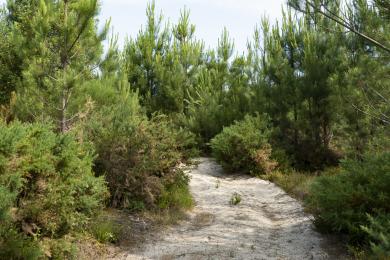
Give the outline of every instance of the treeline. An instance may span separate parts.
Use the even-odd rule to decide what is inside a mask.
[[[99,5],[98,0],[10,0],[0,14],[0,114],[0,197],[0,256],[17,259],[46,257],[51,258],[71,258],[73,251],[69,237],[78,232],[88,229],[90,220],[105,206],[133,210],[173,211],[191,207],[192,200],[188,190],[188,177],[175,166],[200,153],[211,153],[229,170],[245,171],[256,175],[279,171],[304,171],[312,174],[342,163],[340,174],[322,177],[315,183],[307,204],[315,215],[317,225],[327,231],[348,234],[353,245],[370,247],[378,258],[390,255],[389,187],[390,53],[386,48],[390,40],[390,8],[386,1],[350,0],[343,9],[338,1],[291,1],[283,11],[283,20],[273,25],[264,17],[256,28],[245,54],[237,54],[227,29],[223,30],[215,49],[206,49],[204,43],[196,37],[189,10],[183,9],[178,23],[167,24],[151,2],[146,11],[146,24],[135,38],[128,39],[122,51],[118,48],[115,36],[111,37],[109,49],[104,53],[102,43],[107,37],[110,24],[98,31],[97,20]]]

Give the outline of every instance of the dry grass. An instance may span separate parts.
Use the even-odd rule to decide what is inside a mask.
[[[294,172],[283,173],[279,172],[274,172],[261,177],[274,183],[280,187],[293,197],[297,199],[302,200],[309,194],[308,189],[310,185],[315,179],[317,175],[312,175],[304,173]]]
[[[211,225],[215,218],[215,217],[213,214],[205,212],[206,213],[200,213],[195,216],[192,222],[194,226],[200,228]]]
[[[285,191],[291,196],[301,201],[305,199],[309,194],[309,188],[312,183],[320,176],[325,175],[331,175],[338,174],[340,170],[339,168],[330,168],[321,172],[311,173],[306,173],[294,171],[290,171],[283,173],[279,171],[276,171],[266,175],[260,176],[262,178],[270,181],[274,183],[280,187]]]
[[[143,212],[141,218],[142,218],[146,219],[155,226],[161,228],[172,225],[176,224],[180,221],[186,218],[187,216],[184,210],[178,210],[170,209],[172,210],[151,211]]]

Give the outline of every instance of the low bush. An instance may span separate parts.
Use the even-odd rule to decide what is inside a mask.
[[[95,163],[95,169],[100,175],[104,175],[108,183],[111,194],[111,206],[118,208],[123,208],[135,210],[167,208],[172,207],[185,207],[188,203],[189,192],[187,187],[188,179],[182,171],[176,168],[179,162],[192,154],[188,151],[196,145],[190,141],[194,139],[192,135],[182,129],[178,129],[164,116],[156,115],[151,119],[146,118],[139,105],[137,95],[132,93],[125,93],[118,96],[117,102],[111,106],[106,106],[95,112],[90,119],[82,126],[83,136],[94,143],[98,154]],[[188,199],[178,199],[177,193],[181,193],[180,197]]]
[[[211,146],[214,157],[221,163],[223,167],[230,171],[242,171],[254,174],[262,174],[269,173],[277,166],[276,162],[271,159],[272,148],[269,144],[269,139],[271,131],[269,127],[269,122],[266,116],[255,116],[257,117],[248,116],[247,115],[243,121],[239,121],[228,127],[225,127],[221,133],[211,140]]]
[[[347,234],[352,244],[363,245],[372,244],[374,250],[382,253],[387,250],[387,254],[389,254],[388,248],[389,234],[389,222],[387,221],[390,211],[390,153],[386,152],[379,155],[367,155],[360,161],[344,161],[342,164],[342,172],[339,174],[319,177],[312,185],[310,189],[310,195],[307,199],[306,204],[315,217],[315,224],[323,231]]]
[[[21,259],[26,258],[33,259],[42,253],[36,242],[44,238],[60,239],[71,232],[85,227],[91,217],[100,211],[108,194],[104,179],[95,177],[92,168],[94,153],[88,145],[80,144],[72,134],[59,135],[50,130],[50,126],[39,124],[23,124],[15,122],[9,125],[0,122],[0,239],[0,254],[7,254],[8,259]]]
[[[165,188],[162,193],[158,201],[158,205],[160,209],[179,209],[183,208],[187,209],[193,207],[193,199],[190,193],[188,185],[189,181],[189,177],[181,171],[180,171],[173,175],[172,176],[173,180],[167,180],[164,186]]]

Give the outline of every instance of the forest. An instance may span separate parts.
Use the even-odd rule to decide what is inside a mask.
[[[239,172],[272,181],[302,202],[306,210],[314,216],[314,223],[319,232],[340,236],[353,259],[390,259],[390,2],[386,0],[290,0],[283,6],[283,19],[276,24],[261,16],[244,53],[237,53],[227,27],[222,31],[216,48],[206,48],[204,42],[196,37],[196,26],[192,24],[189,9],[183,8],[177,23],[168,24],[153,2],[147,6],[145,24],[136,37],[129,37],[123,48],[118,48],[118,37],[113,33],[109,20],[103,28],[98,27],[99,0],[9,0],[0,10],[0,259],[77,259],[77,241],[86,237],[102,243],[116,243],[116,229],[98,219],[109,210],[115,209],[130,215],[148,212],[167,217],[192,208],[194,204],[189,187],[190,178],[178,165],[191,163],[198,156],[212,156],[230,173]],[[105,50],[102,42],[109,40],[109,47]]]

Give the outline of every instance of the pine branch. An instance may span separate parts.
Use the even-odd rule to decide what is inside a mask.
[[[67,51],[68,51],[69,54],[75,46],[78,41],[86,28],[88,24],[89,20],[92,17],[88,17],[90,18],[85,19],[84,23],[82,25],[82,27],[81,27],[79,32],[76,37],[72,43],[70,47]]]
[[[390,47],[388,47],[376,40],[357,30],[344,19],[338,15],[331,12],[329,10],[325,5],[321,4],[320,8],[316,7],[311,1],[306,1],[306,2],[314,11],[321,14],[327,18],[335,22],[369,42],[383,50],[390,53]],[[301,8],[297,6],[292,6],[298,11],[303,13],[307,13],[307,11],[306,11]],[[326,11],[320,10],[322,6]],[[326,13],[329,12],[331,13]]]
[[[387,124],[390,124],[390,121],[387,120],[372,114],[368,112],[361,109],[354,104],[352,104],[353,107],[360,112],[361,112],[380,121]]]

